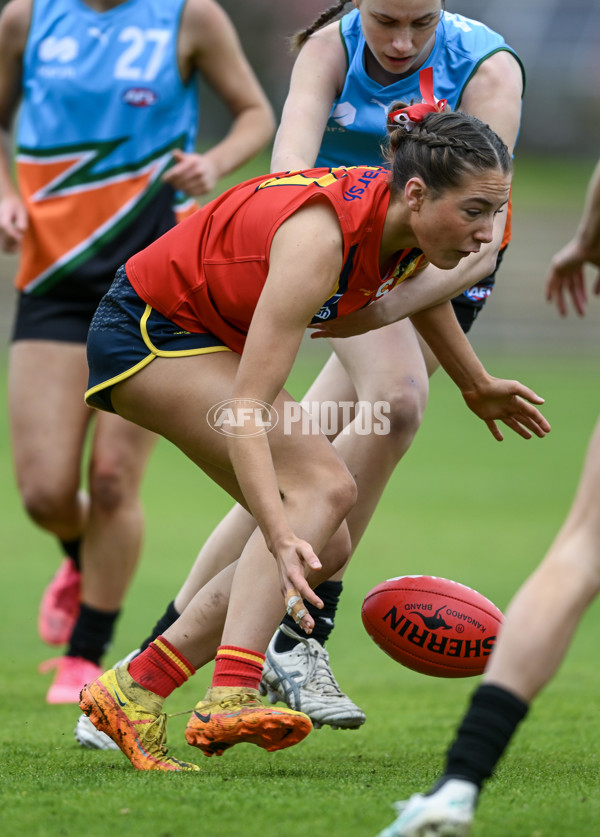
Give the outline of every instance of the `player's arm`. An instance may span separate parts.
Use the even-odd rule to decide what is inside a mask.
[[[314,33],[302,47],[295,61],[291,76],[289,91],[283,109],[280,124],[275,138],[271,163],[271,172],[310,168],[314,166],[333,102],[342,88],[347,66],[347,59],[339,31],[339,22],[335,22]]]
[[[389,292],[359,311],[312,326],[311,338],[342,338],[352,336],[385,326],[451,299],[482,279],[482,269],[487,271],[484,276],[489,275],[494,269],[496,258],[495,254],[491,256],[489,266],[477,259],[480,254],[471,254],[461,260],[457,267],[447,270],[440,269],[429,264],[421,270],[399,284]],[[494,223],[492,243],[483,247],[500,246],[504,228]]]
[[[588,187],[584,209],[575,236],[553,257],[546,283],[546,297],[556,305],[560,315],[565,316],[567,312],[567,297],[569,297],[576,311],[580,316],[584,316],[587,306],[587,294],[585,284],[584,267],[586,263],[600,268],[600,161],[596,167]],[[600,270],[593,285],[593,292],[600,296]]]
[[[494,438],[501,441],[503,436],[496,422],[501,421],[523,438],[528,439],[534,434],[541,438],[550,431],[550,425],[534,404],[541,404],[545,401],[532,390],[517,381],[494,378],[488,373],[475,353],[457,321],[451,303],[447,302],[442,305],[430,308],[410,318],[419,333],[428,344],[442,366],[459,388],[468,407],[485,421]]]
[[[27,214],[12,177],[11,133],[13,118],[21,96],[22,70],[22,63],[31,17],[31,0],[13,0],[4,9],[0,16],[0,248],[6,252],[13,252],[18,249],[27,225]]]
[[[182,77],[186,79],[197,69],[231,114],[232,124],[224,138],[203,154],[174,152],[176,163],[164,177],[165,181],[191,195],[205,194],[213,188],[221,177],[237,169],[263,149],[273,136],[275,125],[273,110],[244,52],[235,28],[224,10],[212,0],[188,0],[184,7],[178,41],[178,53]]]
[[[512,154],[519,131],[523,90],[523,72],[517,60],[510,52],[502,51],[493,54],[483,62],[465,88],[457,109],[475,116],[490,126],[503,140]]]
[[[283,388],[295,359],[308,322],[335,290],[342,265],[343,248],[342,235],[337,217],[331,207],[323,201],[315,202],[293,214],[276,232],[270,250],[268,276],[253,317],[232,392],[236,408],[247,406],[250,417],[257,401],[272,404]],[[287,520],[270,451],[268,437],[251,417],[232,429],[236,434],[228,439],[231,460],[243,495],[265,538],[268,547],[277,560],[283,593],[295,587],[303,597],[317,604],[321,603],[304,580],[303,563],[318,570],[320,564],[310,545],[295,536]]]

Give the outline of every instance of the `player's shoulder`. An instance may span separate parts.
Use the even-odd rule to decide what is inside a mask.
[[[302,46],[296,58],[296,64],[307,68],[311,77],[316,78],[320,74],[326,79],[333,80],[338,90],[342,88],[347,66],[347,59],[346,52],[340,32],[340,21],[334,21],[311,34]]]
[[[300,53],[305,55],[309,54],[313,57],[327,56],[333,53],[344,53],[343,42],[340,29],[340,21],[336,20],[312,32],[300,49]]]
[[[502,35],[480,21],[452,12],[444,12],[439,24],[438,33],[447,49],[459,55],[475,57],[498,49],[511,49]]]
[[[470,38],[477,36],[504,40],[502,36],[486,24],[473,18],[470,18],[455,12],[444,11],[441,21],[444,28],[447,32],[454,33],[457,37]]]
[[[14,36],[25,33],[26,34],[30,25],[32,14],[33,0],[10,0],[0,12],[0,21],[3,29],[10,34]]]
[[[213,56],[220,53],[224,54],[232,48],[236,41],[235,28],[229,16],[216,0],[186,0],[183,9],[179,30],[179,38],[178,47],[181,60],[190,60],[195,64],[200,56]]]
[[[525,76],[523,67],[516,55],[506,50],[500,50],[486,57],[479,65],[468,86],[472,93],[476,88],[484,97],[496,95],[500,90],[512,91],[521,98],[524,90]]]
[[[215,31],[219,31],[229,19],[229,17],[223,7],[215,0],[186,0],[183,10],[182,17],[182,28],[191,27],[194,32],[199,36],[210,37]]]
[[[33,0],[10,0],[0,12],[0,38],[2,43],[9,47],[11,52],[15,54],[24,50],[31,24],[32,14]]]

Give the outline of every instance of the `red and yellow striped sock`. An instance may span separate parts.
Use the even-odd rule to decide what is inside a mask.
[[[128,671],[131,677],[140,685],[161,696],[166,698],[178,687],[188,680],[196,671],[189,661],[170,643],[164,637],[159,636],[140,654],[129,663]]]
[[[258,689],[261,679],[265,655],[251,650],[235,646],[220,646],[217,650],[215,661],[215,666],[212,683],[213,687],[231,686]]]

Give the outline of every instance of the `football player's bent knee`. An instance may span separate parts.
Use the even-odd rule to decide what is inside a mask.
[[[396,387],[387,394],[385,399],[386,405],[385,413],[389,429],[389,436],[393,439],[402,438],[407,436],[411,438],[415,435],[422,422],[428,397],[428,385],[422,386],[419,381],[410,379],[401,387]]]
[[[110,514],[127,502],[131,501],[131,488],[121,468],[117,467],[96,467],[91,470],[89,488],[92,501],[97,510]]]
[[[78,520],[78,506],[77,502],[78,488],[75,484],[69,488],[62,488],[56,484],[35,484],[23,487],[21,493],[23,506],[29,518],[42,528],[51,528],[62,525],[72,525]]]
[[[354,479],[346,467],[341,462],[333,469],[333,473],[326,474],[319,485],[316,499],[330,508],[332,514],[342,520],[349,512],[357,501],[357,487]]]
[[[329,577],[336,573],[344,567],[350,558],[352,553],[352,544],[348,527],[345,522],[335,532],[319,555],[322,564]]]

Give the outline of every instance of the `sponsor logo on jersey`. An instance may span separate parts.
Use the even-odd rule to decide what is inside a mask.
[[[331,116],[334,121],[341,126],[345,127],[354,123],[357,111],[355,106],[348,102],[340,102],[335,108]]]
[[[71,37],[58,38],[53,36],[41,40],[38,49],[38,56],[41,61],[46,62],[57,62],[65,64],[71,62],[77,57],[79,50],[79,46],[76,40]]]
[[[140,108],[148,107],[154,105],[158,100],[158,95],[151,88],[137,87],[127,89],[121,97],[125,104],[135,107]]]

